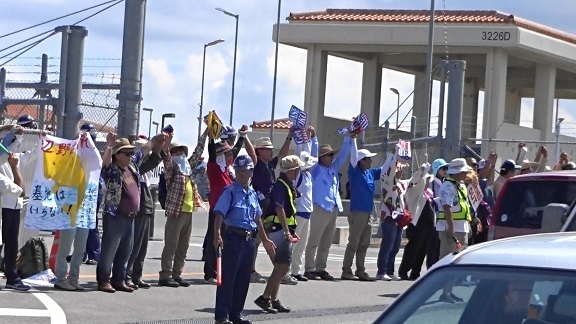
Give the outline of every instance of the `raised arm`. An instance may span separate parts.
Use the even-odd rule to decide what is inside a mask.
[[[290,144],[292,140],[293,129],[291,128],[289,131],[288,136],[287,136],[283,145],[281,148],[279,153],[277,157],[279,162],[281,160],[288,155],[290,147]]]
[[[116,134],[111,132],[107,134],[106,141],[106,147],[104,153],[102,157],[103,165],[103,167],[107,167],[111,164],[112,160],[112,147],[114,144],[117,138]]]
[[[244,138],[244,146],[248,155],[249,156],[250,156],[252,160],[254,165],[256,165],[258,160],[257,159],[256,152],[253,145],[247,135],[248,126],[244,125],[240,129],[238,133],[241,138]]]
[[[357,153],[358,151],[357,144],[355,136],[352,140],[350,152],[350,165],[351,163],[352,167],[356,167],[358,163]]]

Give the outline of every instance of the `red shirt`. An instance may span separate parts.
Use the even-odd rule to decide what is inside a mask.
[[[216,206],[217,202],[225,187],[233,183],[234,181],[231,177],[228,172],[222,171],[220,167],[217,163],[212,161],[207,161],[207,174],[210,185],[210,193],[209,197],[210,211]]]

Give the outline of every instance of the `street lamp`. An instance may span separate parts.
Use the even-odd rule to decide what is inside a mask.
[[[166,113],[162,115],[161,129],[164,130],[165,124],[165,119],[168,118],[175,118],[175,114],[173,113]]]
[[[199,119],[202,120],[203,108],[204,83],[205,77],[205,64],[206,52],[206,48],[212,46],[213,46],[221,43],[225,41],[222,39],[218,39],[204,45],[203,59],[202,70],[201,94],[200,110],[199,115]],[[201,131],[201,122],[199,122],[198,131],[198,141],[200,141]]]
[[[564,120],[564,118],[558,118],[555,125],[555,140],[556,138],[555,157],[556,161],[559,161],[560,155],[560,132],[561,124]]]
[[[156,133],[154,134],[158,134],[158,131],[159,123],[155,121],[152,121],[152,124],[156,126]]]
[[[273,143],[273,139],[275,112],[276,93],[277,75],[278,59],[279,37],[279,30],[281,10],[281,0],[278,0],[278,7],[277,16],[276,29],[275,27],[276,32],[275,53],[274,71],[273,84],[272,104],[271,121],[270,138]]]
[[[397,95],[397,101],[396,116],[397,114],[396,123],[396,130],[398,130],[399,126],[399,117],[400,99],[400,95],[399,91],[395,88],[390,88],[391,91]]]
[[[152,119],[152,115],[153,109],[149,108],[142,108],[143,111],[148,111],[150,114],[149,131],[148,138],[151,138],[151,133]]]
[[[217,10],[223,13],[236,19],[235,36],[234,54],[233,65],[232,87],[231,96],[230,120],[230,121],[229,125],[232,126],[233,120],[234,97],[235,91],[235,77],[236,71],[237,51],[238,33],[239,15],[234,14],[227,11],[221,8],[214,8]]]

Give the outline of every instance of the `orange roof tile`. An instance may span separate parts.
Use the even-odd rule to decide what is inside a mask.
[[[276,119],[274,124],[274,128],[277,129],[290,129],[292,125],[292,123],[289,118],[283,118],[281,119]],[[268,121],[264,121],[258,122],[254,121],[252,125],[250,126],[254,129],[267,129],[271,128],[271,123],[269,119]]]
[[[328,9],[324,11],[297,13],[291,13],[287,20],[292,21],[317,22],[359,22],[400,23],[429,23],[430,17],[430,10],[402,10],[380,9]],[[576,36],[559,30],[505,13],[493,10],[449,10],[443,11],[437,10],[435,13],[435,22],[460,23],[511,24],[574,44],[576,44]]]

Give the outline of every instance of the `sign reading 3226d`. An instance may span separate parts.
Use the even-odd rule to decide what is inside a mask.
[[[481,34],[481,39],[487,41],[506,41],[510,40],[511,36],[511,33],[507,31],[482,31]]]

